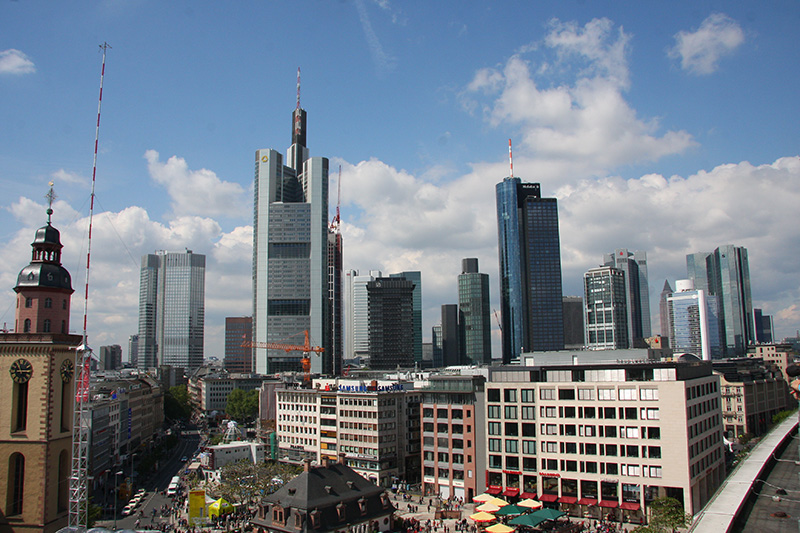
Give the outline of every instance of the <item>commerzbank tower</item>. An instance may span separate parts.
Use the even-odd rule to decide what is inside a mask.
[[[310,156],[306,145],[307,125],[306,111],[300,107],[298,70],[298,89],[297,106],[292,115],[292,143],[285,156],[273,149],[260,149],[255,152],[253,264],[253,340],[258,343],[304,344],[304,331],[308,330],[311,344],[324,346],[325,350],[322,354],[309,353],[312,373],[330,374],[333,370],[331,343],[331,305],[328,258],[329,235],[328,216],[328,158]],[[253,371],[262,374],[301,370],[302,352],[271,349],[255,347],[253,353]]]

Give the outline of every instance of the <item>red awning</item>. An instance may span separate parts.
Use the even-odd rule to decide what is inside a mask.
[[[574,504],[578,501],[576,497],[567,496],[563,496],[558,499],[559,503],[570,504]]]
[[[519,493],[519,489],[517,488],[507,488],[503,493],[504,496],[511,497],[516,497]]]
[[[530,492],[524,492],[520,493],[519,497],[523,499],[535,499],[536,497],[536,493]]]
[[[614,508],[618,507],[618,502],[616,501],[602,500],[598,503],[600,507],[609,508]]]
[[[593,498],[581,498],[576,502],[580,505],[596,505],[598,501],[597,499]]]
[[[502,491],[503,490],[499,487],[489,487],[486,491],[486,493],[494,495],[499,495]]]
[[[546,502],[554,502],[558,499],[558,495],[548,494],[541,494],[538,498],[539,501]]]
[[[626,510],[630,510],[635,511],[640,509],[640,504],[638,503],[627,502],[623,502],[620,504],[620,508]]]

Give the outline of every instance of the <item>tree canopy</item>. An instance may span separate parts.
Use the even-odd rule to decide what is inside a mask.
[[[287,465],[275,462],[265,462],[254,464],[248,460],[241,460],[234,463],[230,463],[221,468],[219,485],[213,491],[217,496],[222,497],[232,503],[245,503],[276,491],[285,483],[289,481],[302,471],[302,467]]]
[[[660,497],[649,504],[650,514],[650,520],[648,525],[635,528],[632,533],[670,533],[679,528],[684,528],[691,524],[692,516],[684,512],[683,505],[677,499],[669,497]]]
[[[228,396],[226,410],[227,415],[232,419],[242,424],[252,420],[257,416],[259,404],[259,390],[245,391],[241,389],[234,389]]]
[[[186,385],[177,385],[168,389],[164,396],[164,407],[165,415],[168,419],[177,420],[189,420],[192,410]]]

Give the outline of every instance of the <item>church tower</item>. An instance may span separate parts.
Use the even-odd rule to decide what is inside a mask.
[[[61,265],[60,232],[51,225],[53,193],[52,186],[47,196],[49,203],[47,224],[36,231],[31,262],[20,271],[16,287],[17,301],[14,333],[0,333],[0,396],[5,399],[0,404],[0,532],[54,532],[67,525],[71,463],[72,417],[74,400],[75,350],[82,340],[81,335],[69,335],[69,315],[72,290],[70,273]]]

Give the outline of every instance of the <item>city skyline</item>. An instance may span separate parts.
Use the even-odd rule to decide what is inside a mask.
[[[126,344],[135,327],[138,302],[138,257],[153,250],[190,248],[208,257],[206,356],[223,356],[224,317],[251,314],[252,151],[262,145],[286,150],[287,111],[294,105],[296,67],[302,67],[302,105],[313,116],[309,128],[315,154],[328,154],[334,169],[342,165],[341,211],[345,269],[423,272],[423,333],[426,340],[443,303],[456,301],[460,258],[476,257],[489,275],[493,309],[500,308],[493,187],[508,174],[507,139],[514,141],[514,175],[541,186],[558,200],[564,294],[581,294],[582,274],[614,247],[648,250],[651,316],[658,312],[654,296],[665,281],[685,278],[685,255],[729,244],[749,249],[753,306],[774,317],[777,341],[800,327],[798,268],[793,259],[800,232],[785,216],[798,201],[797,105],[791,92],[798,58],[797,36],[790,23],[799,6],[725,6],[725,13],[697,10],[693,4],[623,8],[610,4],[553,3],[471,7],[466,10],[359,1],[352,4],[275,6],[263,14],[253,3],[222,11],[212,6],[109,5],[67,7],[7,4],[0,8],[7,30],[0,46],[0,94],[7,103],[6,132],[0,151],[0,180],[6,192],[0,215],[6,229],[0,242],[0,322],[12,324],[16,258],[29,253],[31,231],[41,226],[46,182],[55,180],[55,218],[65,244],[64,265],[74,274],[73,330],[81,323],[88,202],[100,62],[97,44],[109,42],[100,136],[89,312],[90,345]],[[287,27],[255,32],[267,20],[291,20],[300,11],[315,31],[290,53],[273,51],[281,42],[295,42]],[[329,206],[333,209],[338,178],[332,171]],[[494,356],[499,357],[499,331],[493,323]]]

